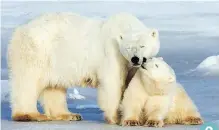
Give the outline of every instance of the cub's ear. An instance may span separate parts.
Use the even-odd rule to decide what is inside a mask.
[[[163,60],[163,57],[157,57],[158,59]]]
[[[150,34],[151,36],[155,38],[158,37],[159,34],[157,29],[151,29]]]

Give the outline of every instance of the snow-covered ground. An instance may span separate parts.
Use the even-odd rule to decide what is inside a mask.
[[[24,123],[12,122],[10,118],[10,109],[8,101],[9,96],[8,93],[10,86],[8,85],[8,81],[6,55],[7,45],[11,36],[13,29],[21,24],[23,24],[41,14],[47,12],[58,12],[63,11],[74,12],[91,17],[103,19],[117,12],[129,12],[134,14],[148,26],[158,28],[160,32],[161,46],[161,50],[158,56],[161,56],[173,67],[176,72],[178,80],[185,88],[199,109],[206,123],[207,122],[217,122],[219,119],[219,76],[218,70],[219,66],[216,56],[219,55],[219,2],[154,2],[150,3],[138,2],[2,2],[1,33],[1,99],[1,117],[2,129],[75,129],[144,129],[144,127],[123,127],[105,124],[103,121],[102,114],[97,105],[96,98],[96,90],[91,88],[77,88],[77,90],[69,89],[68,94],[68,102],[70,110],[82,114],[84,121],[76,122],[54,122],[32,123]],[[200,126],[189,126],[173,125],[161,129],[189,129],[198,130]],[[79,99],[72,100],[75,98],[81,98]],[[41,112],[40,104],[38,105]]]

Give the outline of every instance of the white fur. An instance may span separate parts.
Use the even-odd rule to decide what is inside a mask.
[[[141,117],[142,111],[144,108],[144,116],[147,120],[145,124],[146,126],[149,121],[157,121],[158,123],[156,127],[162,127],[164,124],[164,120],[166,120],[166,123],[175,123],[190,124],[198,122],[189,122],[188,120],[189,118],[194,119],[200,119],[198,123],[202,122],[201,117],[196,107],[183,88],[180,84],[176,82],[176,77],[174,72],[172,68],[161,58],[150,58],[146,63],[142,65],[143,67],[138,70],[133,78],[124,94],[124,98],[122,102],[122,119],[121,124],[125,126],[128,120],[135,120],[141,122],[142,118]]]
[[[112,16],[105,21],[96,20],[70,13],[56,13],[54,14],[46,14],[24,25],[17,28],[13,34],[11,42],[8,48],[8,56],[10,72],[10,82],[12,86],[11,98],[12,116],[18,113],[28,114],[29,113],[37,113],[36,103],[39,96],[44,95],[43,102],[46,105],[49,100],[58,100],[59,96],[62,97],[63,93],[55,92],[47,92],[47,87],[60,87],[67,88],[73,85],[80,85],[83,79],[89,77],[97,77],[101,86],[98,90],[98,99],[100,107],[105,113],[106,117],[115,123],[114,117],[118,107],[121,95],[121,89],[123,86],[128,67],[128,64],[133,56],[136,55],[140,58],[140,63],[144,57],[148,58],[157,54],[159,50],[159,38],[157,30],[147,28],[136,18],[129,14],[122,13]],[[58,107],[55,116],[59,114],[68,113],[68,109],[60,109],[66,107],[66,102],[64,99],[62,105]],[[55,108],[51,105],[47,105],[48,109],[52,111]]]

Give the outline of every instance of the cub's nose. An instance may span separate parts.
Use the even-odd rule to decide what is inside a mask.
[[[135,56],[131,58],[131,62],[134,64],[138,64],[139,60],[140,59],[136,56]]]
[[[144,64],[147,60],[144,56],[143,58],[143,62]]]

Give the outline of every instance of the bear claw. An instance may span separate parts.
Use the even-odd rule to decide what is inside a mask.
[[[51,119],[45,115],[39,114],[17,114],[11,118],[15,121],[26,122],[33,121],[37,121],[41,122],[42,121],[51,121]]]
[[[192,125],[200,125],[204,123],[204,121],[199,117],[187,117],[183,122],[183,124]]]
[[[124,120],[122,124],[124,126],[139,126],[140,124],[140,122],[136,120]]]
[[[163,121],[155,120],[150,120],[146,121],[146,122],[144,126],[153,127],[163,127],[164,125]]]
[[[65,114],[58,116],[54,119],[57,120],[73,121],[81,121],[82,120],[82,116],[78,114]]]

